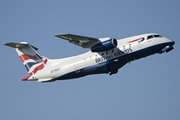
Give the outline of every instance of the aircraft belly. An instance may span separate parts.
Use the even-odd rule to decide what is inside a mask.
[[[88,67],[77,70],[67,73],[55,79],[58,80],[63,80],[77,78],[92,74],[95,74],[97,70],[98,69],[94,66],[89,66],[91,67]]]
[[[71,72],[65,74],[55,79],[58,80],[63,80],[77,78],[82,77],[88,75],[94,74],[109,73],[109,70],[107,66],[105,65],[107,64],[96,64],[98,65],[94,65],[79,69],[80,70],[75,70]]]

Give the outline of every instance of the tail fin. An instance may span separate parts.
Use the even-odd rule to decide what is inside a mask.
[[[38,68],[39,66],[43,66],[44,67],[45,60],[46,62],[48,61],[44,59],[47,59],[42,56],[36,51],[39,49],[31,45],[26,42],[14,43],[15,42],[10,42],[8,43],[3,44],[5,45],[16,49],[17,54],[18,54],[21,60],[25,66],[29,74],[35,73],[34,72],[35,68]],[[42,65],[41,64],[42,62]]]

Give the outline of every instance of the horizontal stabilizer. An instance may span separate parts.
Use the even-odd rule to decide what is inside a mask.
[[[38,48],[31,45],[26,42],[15,43],[13,42],[7,42],[9,43],[5,43],[4,45],[14,48],[22,48],[26,47],[30,45],[31,46],[36,50],[38,50]]]

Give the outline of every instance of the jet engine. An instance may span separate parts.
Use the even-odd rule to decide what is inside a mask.
[[[112,49],[116,47],[118,43],[116,39],[112,38],[112,39],[107,40],[97,44],[91,48],[91,51],[94,52],[98,52],[107,51]]]

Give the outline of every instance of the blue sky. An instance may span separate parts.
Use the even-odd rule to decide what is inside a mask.
[[[109,119],[117,120],[121,119],[126,120],[180,120],[180,79],[179,75],[180,61],[179,47],[180,15],[179,0],[158,0],[154,1],[144,0],[138,0],[134,1],[126,0],[100,1],[102,0],[93,1],[73,0],[75,1],[47,0],[41,1],[33,0],[29,1],[19,0],[0,0],[0,12],[1,16],[0,21],[0,44],[1,42],[0,52],[2,57],[0,64],[1,79],[0,88],[0,119],[4,120],[17,119],[24,119],[28,120],[37,119],[50,120],[48,119],[75,120],[111,120]],[[118,74],[111,76],[103,74],[101,75],[94,75],[72,80],[64,81],[57,81],[52,83],[24,82],[20,79],[28,75],[18,56],[14,50],[3,45],[5,42],[14,41],[12,42],[26,41],[39,48],[40,53],[49,58],[61,58],[79,54],[88,51],[88,49],[83,49],[53,36],[54,34],[65,33],[70,33],[93,37],[113,37],[117,39],[150,32],[156,32],[173,40],[176,42],[174,50],[166,54],[158,54],[132,62],[119,70]]]

